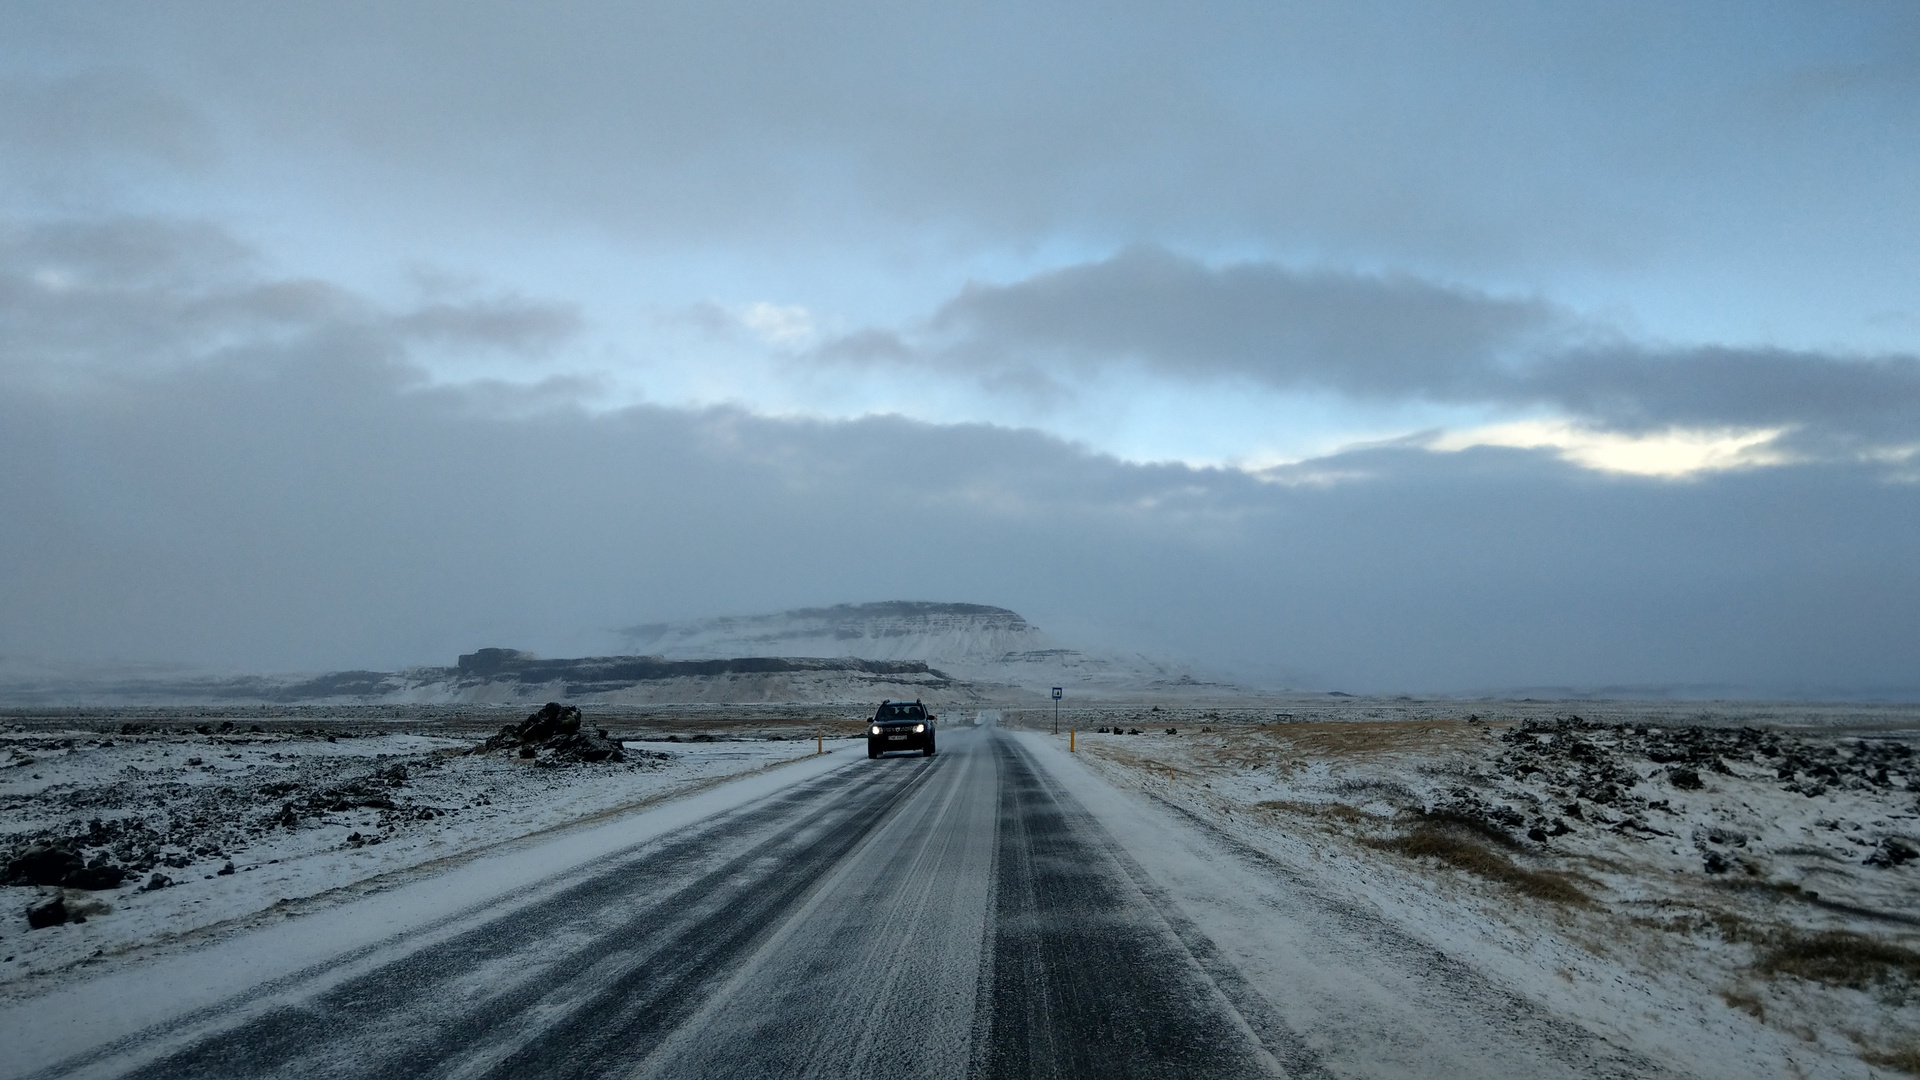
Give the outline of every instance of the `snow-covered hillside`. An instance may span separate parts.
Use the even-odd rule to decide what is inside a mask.
[[[1239,688],[1200,679],[1181,665],[1136,654],[1089,653],[1064,646],[1010,609],[977,604],[916,601],[890,601],[636,626],[621,632],[630,651],[678,659],[707,659],[729,657],[857,657],[870,660],[919,661],[958,679],[1006,686],[1040,694],[1057,685],[1078,696],[1102,698],[1162,694],[1237,693]]]
[[[754,656],[851,657],[875,660],[915,660],[929,663],[994,662],[1009,654],[1050,651],[1061,647],[1014,611],[987,605],[909,601],[849,604],[748,616],[732,616],[638,626],[621,631],[631,653],[681,659],[709,659]]]
[[[1013,610],[976,604],[893,601],[634,627],[622,632],[623,654],[550,660],[508,648],[484,648],[460,657],[457,666],[375,671],[215,676],[164,668],[124,668],[83,671],[0,666],[0,706],[175,704],[241,702],[288,704],[357,703],[428,704],[587,701],[613,704],[843,702],[935,695],[942,701],[975,703],[1032,700],[1058,685],[1075,701],[1235,696],[1244,691],[1230,684],[1199,679],[1182,666],[1144,656],[1087,653],[1057,643]]]

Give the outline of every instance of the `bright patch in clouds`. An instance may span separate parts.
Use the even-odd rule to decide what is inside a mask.
[[[741,313],[741,322],[769,345],[790,346],[802,344],[814,336],[815,326],[811,313],[806,307],[797,305],[777,305],[766,302],[756,302],[748,305]]]
[[[1482,427],[1444,434],[1428,444],[1437,451],[1458,451],[1480,446],[1554,450],[1562,459],[1599,471],[1671,478],[1680,478],[1706,472],[1784,464],[1791,459],[1772,445],[1787,430],[1783,428],[1753,429],[1693,429],[1673,428],[1640,435],[1590,430],[1563,420],[1531,420]]]

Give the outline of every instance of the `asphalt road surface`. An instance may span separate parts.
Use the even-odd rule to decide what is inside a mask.
[[[1366,992],[1318,991],[1298,1000],[1255,989],[1117,842],[1106,824],[1056,781],[1018,738],[993,729],[946,729],[938,757],[897,756],[841,768],[604,862],[551,896],[346,973],[281,983],[236,1008],[187,1018],[98,1056],[67,1062],[50,1075],[110,1072],[143,1077],[941,1077],[1314,1076],[1448,1071],[1617,1072],[1596,1066],[1580,1038],[1542,1019],[1510,1040],[1525,1044],[1514,1058],[1408,1054],[1368,1065],[1365,1051],[1327,1055],[1344,1038],[1367,1039],[1367,1023],[1341,1011],[1373,1010],[1384,1040],[1404,997],[1361,979]],[[1301,987],[1316,986],[1327,960],[1302,954]],[[1392,943],[1354,946],[1391,965]],[[1454,1030],[1480,1031],[1479,1018],[1453,1017]],[[1337,916],[1321,935],[1343,933]]]

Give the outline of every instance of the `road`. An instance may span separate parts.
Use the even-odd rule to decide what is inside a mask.
[[[1251,977],[1116,837],[1111,810],[1091,812],[1019,736],[985,728],[943,730],[938,757],[891,757],[840,768],[603,861],[537,902],[497,912],[410,950],[277,983],[219,1010],[203,1010],[56,1066],[42,1075],[127,1075],[152,1078],[389,1076],[958,1077],[1286,1076],[1635,1073],[1586,1036],[1486,987],[1348,912],[1315,911],[1309,894],[1247,910],[1247,919],[1282,920],[1302,935]],[[1397,989],[1395,979],[1420,983],[1426,996]]]

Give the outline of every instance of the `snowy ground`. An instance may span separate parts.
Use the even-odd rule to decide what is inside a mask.
[[[1117,707],[1066,711],[1060,737],[1047,737],[1052,711],[1006,709],[1005,721],[1150,875],[1178,913],[1290,1021],[1336,1074],[1460,1072],[1433,1055],[1480,1045],[1477,1025],[1511,1014],[1500,995],[1512,991],[1598,1035],[1621,1054],[1611,1071],[1738,1075],[1868,1076],[1920,1072],[1919,724],[1908,710],[1396,702],[1322,698],[1229,708]],[[153,1022],[171,1003],[125,1013],[73,1006],[116,979],[149,989],[189,972],[205,998],[224,984],[201,970],[216,954],[287,972],[323,957],[287,951],[296,938],[337,953],[362,940],[433,930],[449,896],[561,887],[567,870],[636,844],[640,820],[660,836],[744,804],[745,797],[859,762],[856,716],[793,708],[704,707],[587,714],[629,748],[624,764],[568,764],[468,751],[524,710],[163,711],[0,717],[0,856],[53,840],[137,875],[119,889],[0,888],[0,1008],[102,1029],[86,1037],[104,1043]],[[1341,1064],[1360,1014],[1436,1024],[1370,1032],[1365,1059]],[[85,920],[31,931],[24,911],[59,892]],[[1487,1045],[1551,1046],[1557,1028],[1488,1032]],[[948,776],[968,759],[944,738],[939,759],[892,759]],[[816,730],[840,753],[814,758]],[[846,775],[886,779],[879,762]]]
[[[0,721],[0,869],[37,845],[56,844],[129,876],[118,888],[92,889],[16,885],[0,887],[0,1001],[41,993],[81,963],[93,970],[123,957],[264,916],[323,906],[544,833],[613,815],[815,753],[815,746],[810,718],[774,712],[739,719],[661,714],[612,720],[628,751],[625,763],[568,763],[504,752],[469,754],[483,736],[520,714],[415,715],[394,720],[390,709],[381,724],[365,714],[328,718],[149,712],[135,718],[76,716]],[[31,930],[27,911],[61,896],[72,921]]]
[[[1338,702],[1275,724],[1275,710],[1084,710],[1071,715],[1078,760],[1115,785],[1162,803],[1335,896],[1357,902],[1556,1011],[1703,1074],[1870,1075],[1887,1069],[1920,1073],[1920,779],[1914,717],[1876,708],[1838,717],[1785,706],[1755,721],[1754,710],[1676,716],[1655,707],[1515,707],[1498,719],[1447,706]],[[1051,715],[1025,714],[1028,727],[1050,728]]]

